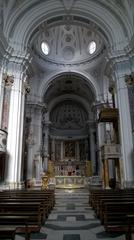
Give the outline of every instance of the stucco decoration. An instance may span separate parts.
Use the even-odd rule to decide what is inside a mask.
[[[86,61],[90,60],[94,58],[103,52],[103,49],[105,49],[105,45],[104,40],[101,36],[101,33],[97,32],[96,30],[96,26],[91,23],[87,24],[89,25],[84,25],[78,26],[77,23],[72,24],[70,19],[64,19],[62,20],[66,23],[65,24],[61,23],[60,25],[48,24],[44,23],[39,29],[36,33],[36,35],[33,39],[32,44],[32,48],[35,55],[37,55],[46,61],[48,61],[52,63],[63,63],[68,64],[66,63],[73,64],[82,63]],[[89,44],[93,41],[95,41],[96,45],[96,49],[93,54],[90,54],[89,49]],[[44,54],[41,47],[43,42],[47,44],[49,48],[49,52],[48,54]]]

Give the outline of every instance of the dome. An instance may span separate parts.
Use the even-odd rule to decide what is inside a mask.
[[[95,25],[94,27],[87,24],[79,25],[74,22],[73,23],[65,24],[62,23],[58,25],[48,25],[40,29],[36,35],[33,42],[33,48],[38,56],[47,61],[55,63],[55,62],[61,64],[59,63],[65,64],[72,63],[70,64],[77,63],[82,63],[86,61],[90,60],[99,54],[103,50],[104,46],[104,42],[98,30],[96,32]],[[41,49],[42,44],[45,45],[45,49],[47,50],[47,54],[44,54],[44,52],[42,48]]]

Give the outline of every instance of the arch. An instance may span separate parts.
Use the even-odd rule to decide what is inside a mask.
[[[41,97],[42,99],[45,94],[45,93],[52,82],[54,80],[59,78],[57,77],[64,76],[66,74],[71,73],[73,76],[73,74],[80,77],[85,81],[86,81],[90,88],[96,99],[99,99],[100,94],[100,90],[98,85],[97,83],[91,75],[92,74],[89,74],[77,71],[68,71],[70,72],[66,71],[64,72],[62,71],[59,72],[55,74],[56,73],[51,73],[51,75],[47,76],[47,77],[44,82],[43,80],[39,90],[39,94]]]
[[[80,96],[76,96],[71,94],[66,94],[62,96],[59,96],[53,100],[52,98],[52,100],[48,105],[48,109],[50,113],[52,109],[59,103],[64,100],[71,99],[75,100],[76,102],[80,102],[82,106],[83,106],[87,113],[89,113],[89,107],[90,107],[87,101],[81,97]]]
[[[28,46],[28,42],[34,30],[45,20],[50,19],[52,15],[57,16],[63,15],[63,12],[65,12],[65,9],[61,1],[51,0],[53,1],[49,1],[39,2],[33,1],[32,7],[30,9],[30,4],[26,3],[22,5],[24,9],[20,8],[13,13],[9,18],[5,28],[5,32],[7,33],[7,38],[11,39],[11,45],[14,44],[19,43],[22,48],[21,50]],[[83,16],[87,19],[91,20],[94,22],[103,30],[107,37],[112,48],[114,45],[114,41],[118,45],[119,43],[120,48],[124,47],[124,43],[126,43],[126,35],[130,37],[132,34],[132,29],[126,16],[117,9],[107,9],[106,5],[93,2],[86,0],[81,1],[77,1],[77,3],[73,9],[71,10],[72,14],[79,16]]]

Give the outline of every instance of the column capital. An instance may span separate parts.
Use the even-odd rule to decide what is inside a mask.
[[[5,87],[11,87],[14,82],[14,76],[13,75],[9,75],[6,73],[3,74],[3,79],[5,83]]]
[[[134,72],[130,73],[132,74],[126,75],[125,76],[125,81],[128,87],[130,87],[134,86]]]

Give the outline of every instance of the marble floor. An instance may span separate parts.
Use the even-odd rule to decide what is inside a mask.
[[[100,222],[96,217],[92,209],[88,203],[89,199],[89,195],[88,190],[84,189],[74,190],[60,190],[60,189],[55,192],[56,203],[54,208],[44,225],[41,229],[40,235],[33,235],[31,239],[38,240],[36,239],[55,240],[113,240],[125,240],[125,236],[120,234],[114,234],[106,233],[103,227]],[[17,236],[17,240],[25,239],[23,237]]]

